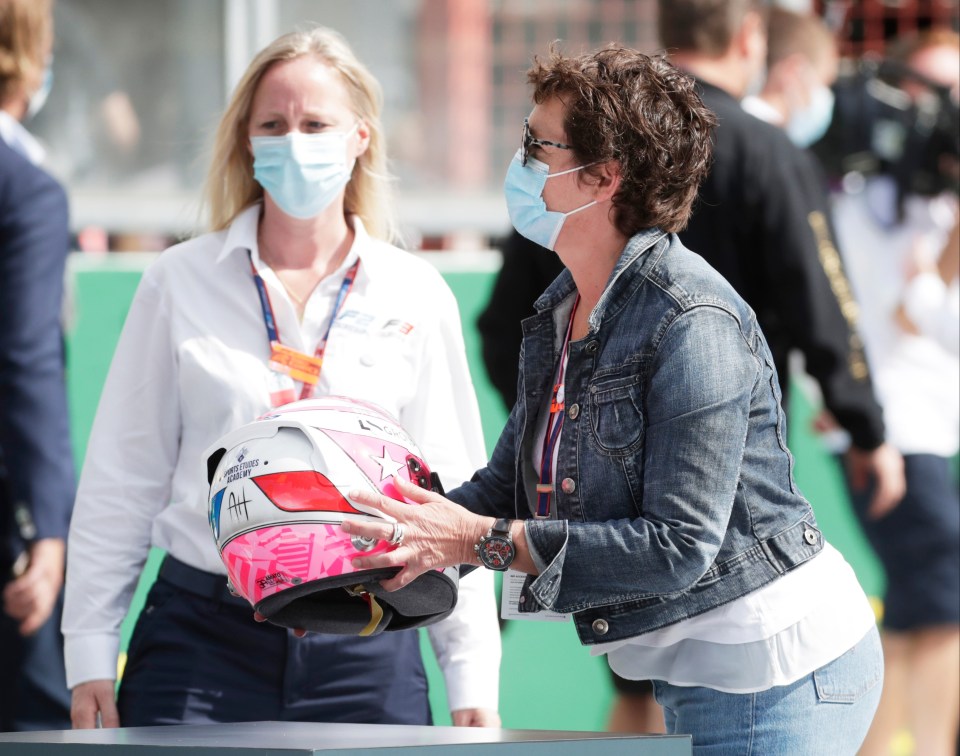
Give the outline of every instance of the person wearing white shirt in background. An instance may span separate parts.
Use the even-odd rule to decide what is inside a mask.
[[[868,755],[888,753],[897,730],[905,726],[913,739],[915,754],[955,754],[960,716],[960,501],[951,461],[960,447],[960,365],[957,329],[960,316],[960,282],[958,276],[957,195],[958,168],[957,155],[940,154],[937,168],[951,190],[929,195],[900,189],[892,175],[867,176],[861,191],[841,191],[834,195],[835,216],[846,264],[859,303],[866,350],[883,408],[890,441],[905,455],[908,492],[900,505],[884,518],[865,517],[859,497],[852,497],[865,531],[886,572],[883,635],[887,676],[878,713],[861,753]],[[960,37],[953,31],[933,29],[895,41],[888,54],[895,63],[950,91],[947,107],[956,109],[960,92]],[[916,104],[936,97],[929,85],[909,74],[893,84]]]
[[[118,345],[94,423],[70,532],[64,631],[68,683],[73,691],[73,725],[78,728],[190,723],[285,720],[428,724],[432,722],[417,630],[386,633],[366,638],[298,633],[255,621],[249,603],[228,594],[223,566],[207,525],[207,482],[201,452],[221,435],[294,398],[340,394],[375,402],[401,421],[449,488],[468,478],[485,460],[478,407],[468,370],[456,300],[434,268],[383,240],[395,239],[389,210],[379,85],[335,32],[320,28],[281,36],[258,54],[238,85],[218,129],[207,190],[212,232],[168,249],[145,271]],[[463,578],[455,613],[428,630],[445,682],[454,725],[496,726],[500,642],[491,576],[484,570]],[[168,552],[130,642],[129,656],[116,700],[114,694],[121,624],[151,545]],[[271,308],[282,347],[324,358],[318,383],[311,388],[270,370],[271,345],[265,321]],[[266,305],[258,297],[257,276],[264,282]]]
[[[830,124],[833,113],[834,95],[830,88],[838,76],[839,59],[836,40],[824,22],[817,16],[796,13],[780,8],[772,8],[769,12],[767,27],[767,68],[763,87],[759,93],[746,96],[741,102],[742,107],[757,118],[783,128],[794,143],[801,148],[807,148],[822,137]]]

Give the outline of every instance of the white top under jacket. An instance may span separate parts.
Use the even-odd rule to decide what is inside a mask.
[[[211,573],[226,574],[207,523],[208,486],[203,451],[225,433],[255,419],[270,408],[270,347],[250,264],[251,257],[268,288],[282,343],[311,355],[327,324],[346,270],[360,257],[358,276],[331,330],[316,395],[348,395],[377,403],[400,420],[449,489],[468,479],[486,460],[479,411],[466,358],[457,301],[437,270],[429,263],[367,235],[359,219],[354,218],[355,242],[341,267],[321,282],[308,299],[302,323],[276,274],[259,259],[257,237],[260,204],[239,213],[229,229],[200,236],[166,250],[145,271],[129,311],[102,394],[88,446],[71,525],[63,623],[68,685],[116,676],[121,627],[151,545],[164,550],[182,562]],[[497,708],[500,641],[491,573],[478,569],[461,581],[458,606],[449,618],[427,629],[446,683],[449,708]]]

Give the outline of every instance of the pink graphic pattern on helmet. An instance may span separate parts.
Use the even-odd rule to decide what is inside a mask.
[[[254,605],[273,594],[304,582],[356,572],[350,560],[362,554],[352,545],[350,536],[344,533],[338,524],[314,523],[299,523],[257,529],[232,539],[223,549],[221,555],[227,568],[229,579],[235,590]],[[383,541],[378,541],[374,549],[362,553],[368,555],[394,550]]]
[[[352,433],[323,429],[322,432],[333,440],[353,461],[368,478],[375,488],[388,497],[402,501],[408,501],[394,485],[394,476],[400,475],[417,485],[418,483],[408,466],[407,459],[413,456],[405,447],[376,438],[362,436]],[[429,487],[429,470],[419,457],[414,457],[417,466]]]

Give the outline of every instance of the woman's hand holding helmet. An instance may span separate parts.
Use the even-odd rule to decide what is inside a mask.
[[[373,492],[354,490],[349,495],[352,500],[380,511],[397,523],[361,521],[345,519],[341,526],[346,533],[395,542],[399,541],[398,548],[388,552],[370,556],[355,557],[351,563],[357,569],[371,569],[396,566],[403,567],[394,577],[382,582],[383,587],[390,591],[402,588],[427,571],[455,565],[476,563],[474,546],[493,523],[493,518],[478,516],[439,494],[417,486],[397,476],[393,481],[396,487],[405,498],[421,506],[411,506]]]

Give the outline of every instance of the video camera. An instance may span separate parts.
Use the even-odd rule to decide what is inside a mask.
[[[852,72],[839,78],[834,87],[836,101],[832,123],[824,137],[813,148],[831,178],[839,179],[854,171],[863,175],[885,174],[895,178],[901,198],[909,193],[931,196],[947,190],[960,194],[960,108],[947,88],[932,81],[906,66],[891,60],[864,58]],[[930,95],[915,101],[899,86],[909,80],[921,84]]]

